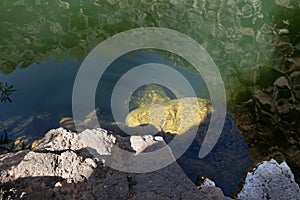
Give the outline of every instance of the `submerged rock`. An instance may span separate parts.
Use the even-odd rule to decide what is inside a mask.
[[[145,106],[137,109],[130,112],[126,119],[126,123],[129,127],[133,127],[146,124],[150,124],[154,126],[157,130],[161,130],[165,132],[168,132],[176,134],[183,134],[191,128],[191,127],[196,126],[203,122],[207,116],[212,110],[209,101],[204,99],[198,98],[185,98],[181,99],[177,99],[168,101],[158,106],[154,105]]]
[[[248,172],[244,185],[241,191],[237,196],[238,199],[245,200],[259,199],[263,200],[271,199],[273,200],[278,199],[286,199],[295,200],[300,199],[300,190],[298,185],[295,181],[294,176],[286,162],[282,162],[280,165],[277,161],[273,159],[269,161],[265,161],[259,164],[254,168],[252,172]]]
[[[123,199],[212,199],[231,199],[224,196],[219,188],[213,187],[208,191],[199,190],[186,176],[176,162],[162,169],[149,173],[140,174],[128,173],[112,169],[105,164],[105,159],[95,159],[88,150],[86,145],[81,140],[78,134],[60,128],[58,129],[49,131],[34,151],[25,150],[14,153],[5,154],[0,156],[0,199]],[[165,143],[157,137],[151,136],[147,136],[147,140],[136,138],[131,140],[130,136],[117,141],[117,137],[102,129],[84,131],[88,134],[95,136],[95,141],[106,141],[99,144],[103,155],[114,155],[110,144],[114,144],[124,149],[129,149],[138,153],[143,151],[154,143],[165,145]],[[144,141],[141,146],[139,141]]]
[[[140,88],[135,92],[133,94],[129,102],[129,110],[133,110],[139,108],[141,108],[156,104],[160,104],[166,102],[170,100],[170,98],[167,94],[163,87],[153,84],[149,84]]]

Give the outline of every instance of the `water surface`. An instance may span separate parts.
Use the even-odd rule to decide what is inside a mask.
[[[238,120],[241,131],[254,157],[258,159],[276,150],[282,153],[295,174],[296,179],[300,181],[300,120],[299,105],[300,93],[300,0],[226,0],[210,1],[186,0],[160,1],[143,0],[139,1],[131,0],[120,1],[108,0],[69,1],[57,0],[50,1],[44,0],[2,0],[0,4],[0,17],[1,21],[0,32],[0,82],[15,86],[16,91],[10,96],[12,103],[0,102],[0,111],[2,128],[1,132],[3,136],[5,128],[11,139],[22,138],[31,141],[41,137],[48,130],[59,126],[59,121],[64,117],[72,117],[72,89],[77,71],[88,52],[100,42],[119,32],[140,27],[161,27],[173,29],[190,36],[206,49],[218,67],[225,84],[228,102],[231,106],[230,110]],[[140,51],[130,55],[125,55],[113,63],[107,71],[98,88],[95,100],[105,119],[111,120],[110,106],[110,94],[115,83],[124,73],[136,65],[150,62],[159,62],[176,68],[188,78],[197,92],[206,87],[202,79],[196,74],[191,66],[177,56],[166,52],[151,52]],[[229,189],[225,194],[231,194]],[[207,94],[202,93],[206,98]],[[248,113],[252,114],[249,118]]]

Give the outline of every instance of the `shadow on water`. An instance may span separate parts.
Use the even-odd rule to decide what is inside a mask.
[[[198,155],[209,125],[210,115],[208,115],[204,121],[198,126],[198,131],[196,136],[190,147],[186,151],[177,161],[189,178],[196,184],[200,177],[210,177],[215,182],[217,186],[221,188],[225,195],[232,196],[234,191],[237,189],[243,178],[245,172],[248,167],[253,164],[254,161],[252,157],[248,152],[248,147],[237,127],[235,119],[228,113],[227,113],[223,130],[216,144],[210,153],[206,157],[199,159]],[[174,136],[173,134],[165,133],[160,133],[159,135],[163,136],[168,144]],[[190,128],[194,130],[194,127]]]

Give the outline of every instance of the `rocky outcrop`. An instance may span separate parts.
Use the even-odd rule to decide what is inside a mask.
[[[296,200],[300,199],[300,190],[298,184],[295,182],[293,173],[291,171],[286,162],[282,162],[280,165],[277,161],[273,159],[269,161],[265,161],[259,164],[254,168],[252,172],[248,172],[243,188],[237,196],[238,199],[245,200],[251,200],[255,199],[268,200],[266,199],[278,200],[283,199]]]
[[[3,199],[135,199],[223,199],[231,199],[224,196],[220,189],[212,186],[205,190],[199,190],[186,176],[176,162],[166,167],[153,172],[139,174],[122,172],[111,168],[106,165],[104,157],[103,159],[96,158],[87,150],[88,146],[81,140],[80,135],[61,129],[52,130],[47,133],[39,145],[32,151],[27,150],[6,154],[0,156],[0,198]],[[148,136],[145,140],[142,135],[140,139],[130,140],[130,144],[126,139],[120,140],[115,136],[102,129],[89,130],[84,134],[92,134],[96,142],[105,146],[96,150],[106,156],[113,156],[114,151],[111,145],[114,144],[124,149],[128,148],[137,154],[146,150],[151,145],[152,149],[166,145],[160,137]]]
[[[223,130],[216,144],[212,150],[205,158],[199,159],[199,152],[208,129],[210,122],[210,112],[213,111],[218,115],[218,109],[213,110],[208,100],[193,98],[184,98],[176,100],[169,100],[159,106],[155,106],[151,108],[151,103],[149,106],[141,107],[131,112],[127,117],[130,127],[122,123],[109,123],[88,117],[81,122],[77,122],[76,129],[72,118],[67,118],[63,119],[61,125],[67,129],[75,131],[79,124],[80,131],[88,128],[93,129],[101,124],[101,127],[111,131],[119,135],[126,135],[119,129],[121,128],[131,135],[158,134],[168,143],[176,136],[180,142],[185,140],[186,133],[192,132],[196,129],[198,130],[193,142],[188,149],[177,161],[184,172],[195,184],[199,176],[208,176],[212,178],[218,187],[220,187],[226,196],[231,196],[242,180],[245,170],[253,163],[253,159],[247,152],[248,148],[247,144],[243,141],[243,137],[240,133],[234,118],[228,113],[227,113]],[[151,111],[153,113],[151,121],[152,125],[142,126],[137,126],[146,124],[150,122],[149,115]],[[165,123],[162,123],[164,120],[163,112],[159,112],[162,108],[165,113]],[[179,135],[165,133],[169,131],[173,133],[179,133]],[[200,107],[195,106],[195,100],[200,105]],[[180,114],[182,108],[186,110]]]
[[[216,186],[214,182],[208,178],[201,177],[202,181],[202,182],[198,187],[201,191],[202,193],[209,194],[214,193],[216,197],[223,194],[222,190],[220,188],[214,187]],[[217,194],[219,195],[216,195]]]

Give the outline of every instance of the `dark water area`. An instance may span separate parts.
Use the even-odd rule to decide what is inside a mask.
[[[26,69],[18,69],[8,75],[1,75],[1,81],[6,82],[13,83],[16,92],[11,95],[12,103],[1,104],[1,113],[5,118],[9,118],[20,115],[27,117],[31,115],[37,115],[41,113],[49,113],[53,114],[58,111],[62,113],[66,113],[70,114],[71,106],[72,88],[75,77],[81,62],[79,62],[66,59],[59,63],[52,59],[33,65]]]
[[[43,137],[46,131],[59,126],[59,119],[65,116],[70,116],[72,112],[71,109],[72,86],[78,69],[81,64],[77,61],[73,61],[70,59],[66,59],[59,63],[51,58],[38,64],[32,64],[29,68],[23,69],[17,69],[12,73],[8,75],[0,74],[1,81],[11,83],[13,84],[16,91],[11,95],[12,103],[1,103],[0,107],[1,113],[0,112],[2,123],[4,123],[9,139],[15,139],[26,136],[31,142],[34,140]]]
[[[162,27],[178,31],[191,37],[205,49],[216,64],[223,79],[226,91],[229,114],[221,137],[213,151],[204,159],[200,161],[195,158],[194,153],[199,151],[201,140],[195,141],[185,156],[177,160],[189,177],[195,182],[199,174],[211,176],[227,195],[231,195],[246,169],[253,161],[252,157],[257,161],[263,160],[273,153],[281,153],[295,175],[296,181],[300,182],[300,30],[300,0],[263,0],[177,1],[137,1],[133,0],[123,1],[104,0],[71,2],[60,0],[41,0],[15,1],[3,0],[0,4],[0,71],[1,95],[4,95],[5,84],[12,85],[15,90],[9,96],[12,102],[0,102],[0,145],[6,133],[11,140],[21,139],[26,145],[41,137],[49,130],[61,126],[60,122],[63,118],[72,117],[72,91],[77,72],[86,55],[98,44],[116,33],[140,27]],[[111,96],[115,85],[123,74],[139,65],[151,62],[164,64],[172,67],[188,79],[197,95],[206,98],[210,98],[204,81],[186,61],[171,53],[159,51],[136,51],[120,57],[109,66],[100,80],[95,96],[95,109],[99,108],[98,118],[105,121],[114,121],[111,110]],[[172,99],[176,96],[173,91],[164,88],[164,92]],[[187,167],[201,165],[200,170]],[[149,88],[154,91],[161,95],[160,91]],[[178,88],[178,93],[185,93]],[[165,78],[172,79],[172,75]]]
[[[226,117],[224,126],[221,135],[213,149],[207,156],[202,159],[198,159],[198,153],[201,147],[201,145],[206,134],[209,122],[209,116],[198,128],[198,132],[199,136],[196,137],[192,144],[184,154],[177,161],[187,175],[196,184],[200,177],[208,177],[214,180],[216,186],[220,187],[226,196],[232,196],[233,194],[240,184],[245,172],[249,166],[253,165],[254,161],[253,157],[248,152],[248,146],[245,142],[243,137],[238,129],[235,119],[228,113]]]

